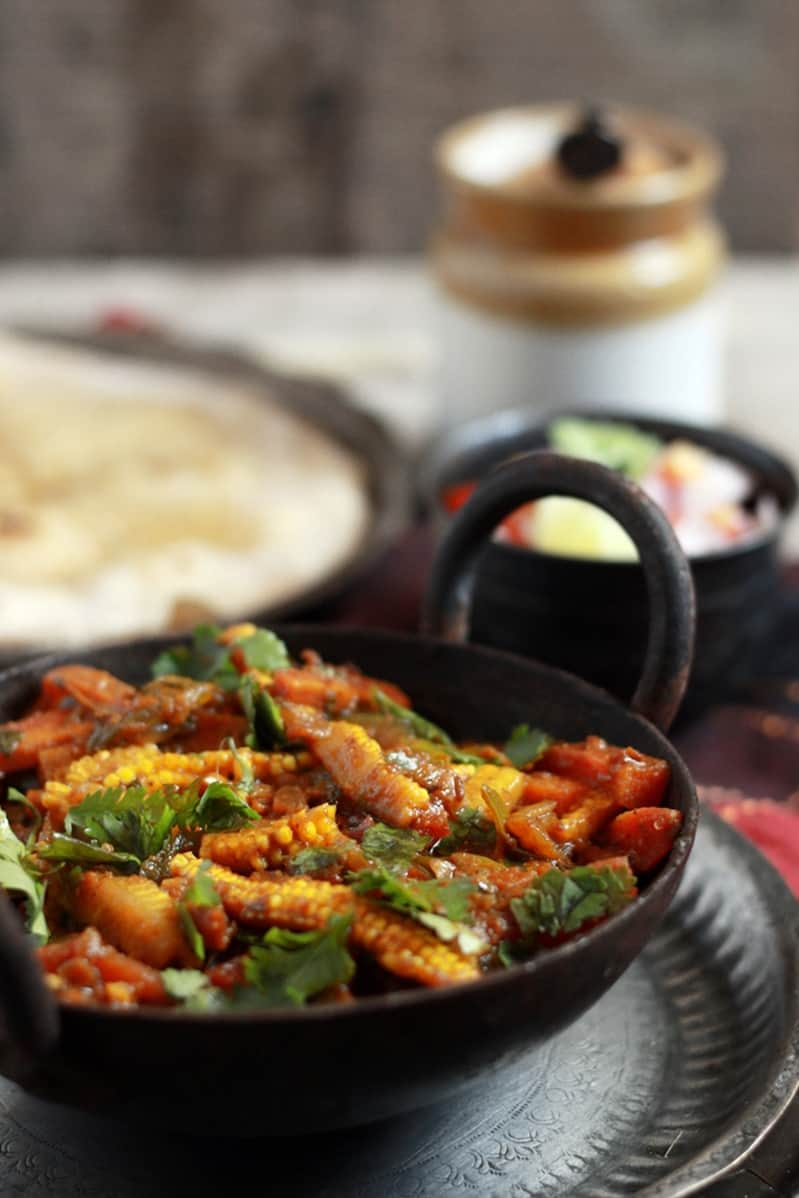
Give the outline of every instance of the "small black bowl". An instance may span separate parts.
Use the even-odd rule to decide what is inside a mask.
[[[525,655],[572,671],[624,699],[631,694],[643,660],[648,618],[647,592],[643,573],[638,562],[607,562],[545,553],[487,539],[478,564],[471,619],[472,640]],[[797,481],[788,464],[754,442],[726,430],[631,416],[627,413],[603,410],[556,413],[561,416],[629,423],[664,440],[685,439],[739,464],[752,474],[757,491],[774,496],[780,515],[773,530],[736,547],[690,558],[697,603],[697,632],[693,671],[685,711],[691,714],[747,676],[752,658],[776,617],[780,600],[778,545],[782,527],[797,498]],[[512,410],[467,424],[443,437],[423,463],[420,480],[423,499],[441,534],[452,521],[442,505],[443,492],[457,483],[482,479],[499,463],[521,453],[548,448],[548,428],[555,415],[544,419],[522,410]],[[523,500],[513,500],[501,513],[501,519]]]
[[[652,935],[676,890],[690,851],[698,816],[697,795],[686,767],[664,735],[679,704],[690,665],[693,630],[692,588],[687,564],[662,513],[620,477],[592,464],[541,454],[532,470],[533,483],[545,494],[565,483],[579,496],[601,504],[622,521],[639,548],[654,605],[645,668],[630,709],[577,678],[522,658],[433,636],[412,637],[378,631],[302,626],[277,628],[293,653],[312,645],[330,662],[355,661],[369,674],[392,679],[409,692],[420,710],[462,739],[501,740],[513,725],[527,720],[569,740],[595,733],[668,760],[672,774],[665,802],[683,814],[682,828],[666,861],[642,885],[639,898],[606,923],[519,966],[439,990],[402,991],[342,1005],[213,1014],[151,1008],[129,1009],[59,1006],[45,985],[22,929],[8,905],[0,900],[0,1070],[40,1097],[145,1124],[204,1135],[300,1133],[368,1122],[445,1098],[512,1061],[520,1050],[543,1042],[589,1007],[623,972]],[[469,549],[455,520],[433,571],[426,601],[426,622],[432,631],[453,638],[462,625],[463,581],[468,583]],[[0,675],[0,722],[22,713],[36,696],[43,672],[70,657],[63,654],[18,665]],[[135,642],[89,652],[83,660],[140,683],[164,640]],[[495,478],[500,488],[520,481],[515,463]],[[480,504],[496,502],[496,494],[487,487]]]

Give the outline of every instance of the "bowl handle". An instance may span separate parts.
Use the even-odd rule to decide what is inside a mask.
[[[636,545],[646,580],[650,610],[648,639],[643,671],[630,706],[665,732],[677,713],[687,684],[693,654],[695,607],[693,583],[689,565],[663,512],[637,485],[600,465],[545,451],[534,451],[508,461],[489,473],[449,526],[432,566],[423,606],[422,628],[451,640],[468,640],[469,618],[478,558],[485,542],[502,519],[524,503],[557,494],[582,499],[605,510],[623,526]]]
[[[57,1003],[45,984],[40,966],[31,950],[31,943],[8,899],[0,893],[0,1012],[4,1039],[0,1047],[4,1068],[15,1076],[31,1071],[36,1062],[56,1041],[59,1031],[59,1015]]]

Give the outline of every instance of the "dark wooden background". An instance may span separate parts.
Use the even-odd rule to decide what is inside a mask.
[[[428,152],[435,134],[460,115],[511,102],[574,96],[614,98],[653,106],[707,125],[727,147],[730,168],[720,207],[737,249],[782,252],[797,248],[799,193],[799,2],[795,0],[0,0],[0,252],[6,256],[129,253],[211,256],[269,253],[402,252],[422,246],[436,202]]]

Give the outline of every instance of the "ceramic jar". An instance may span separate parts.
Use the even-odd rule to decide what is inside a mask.
[[[723,234],[708,208],[723,168],[717,145],[697,131],[653,115],[621,108],[586,118],[575,105],[543,105],[488,113],[450,128],[438,142],[435,155],[443,192],[443,217],[431,245],[431,265],[440,293],[440,391],[447,423],[514,405],[550,412],[560,407],[606,406],[708,423],[722,416],[721,372],[722,324],[718,282],[725,255]]]

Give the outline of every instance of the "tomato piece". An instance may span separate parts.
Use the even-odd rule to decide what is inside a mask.
[[[210,967],[207,972],[210,984],[230,993],[234,988],[245,984],[246,980],[244,972],[244,956],[238,956],[227,961]]]
[[[477,481],[471,480],[447,486],[441,493],[440,499],[445,511],[452,514],[460,510],[466,503],[477,487]]]
[[[232,738],[236,744],[242,744],[248,729],[247,717],[231,712],[212,712],[200,710],[193,717],[193,726],[189,732],[177,732],[175,742],[180,745],[180,751],[188,753],[202,752],[216,750],[227,738]]]
[[[561,815],[575,805],[585,793],[587,788],[585,782],[560,776],[545,770],[535,770],[531,773],[526,775],[525,788],[520,804],[524,805],[550,801],[554,801],[557,814]]]
[[[18,734],[19,738],[11,751],[5,754],[0,753],[0,772],[9,773],[37,767],[41,751],[65,745],[73,746],[76,755],[82,751],[93,729],[93,723],[77,721],[73,712],[57,709],[49,711],[37,711],[21,720],[7,722],[0,731],[12,734]]]
[[[656,807],[662,803],[670,778],[670,765],[665,761],[645,755],[631,748],[627,748],[614,770],[611,784],[611,788],[620,805],[630,809],[640,807]]]
[[[336,675],[319,672],[312,667],[286,667],[274,671],[270,692],[276,697],[294,703],[324,711],[332,715],[345,714],[357,708],[375,709],[377,705],[374,696],[375,689],[379,689],[394,702],[405,708],[411,707],[409,697],[398,687],[383,680],[370,678],[354,671]]]
[[[601,737],[589,736],[583,743],[557,742],[549,747],[539,760],[538,765],[543,770],[591,784],[607,781],[611,777],[614,768],[622,754],[622,750],[608,745]]]
[[[606,828],[602,839],[606,845],[628,856],[631,868],[636,873],[649,871],[662,861],[668,854],[681,826],[682,816],[680,812],[670,808],[656,807],[639,807],[617,815]]]
[[[531,502],[523,505],[516,509],[502,521],[498,531],[498,539],[507,543],[524,548],[530,548],[530,527],[532,510],[535,505]]]
[[[48,702],[59,701],[65,696],[73,697],[79,705],[92,711],[111,707],[124,709],[132,705],[137,695],[136,688],[123,682],[107,671],[76,664],[57,667],[48,673],[43,681],[42,694],[48,696]]]

